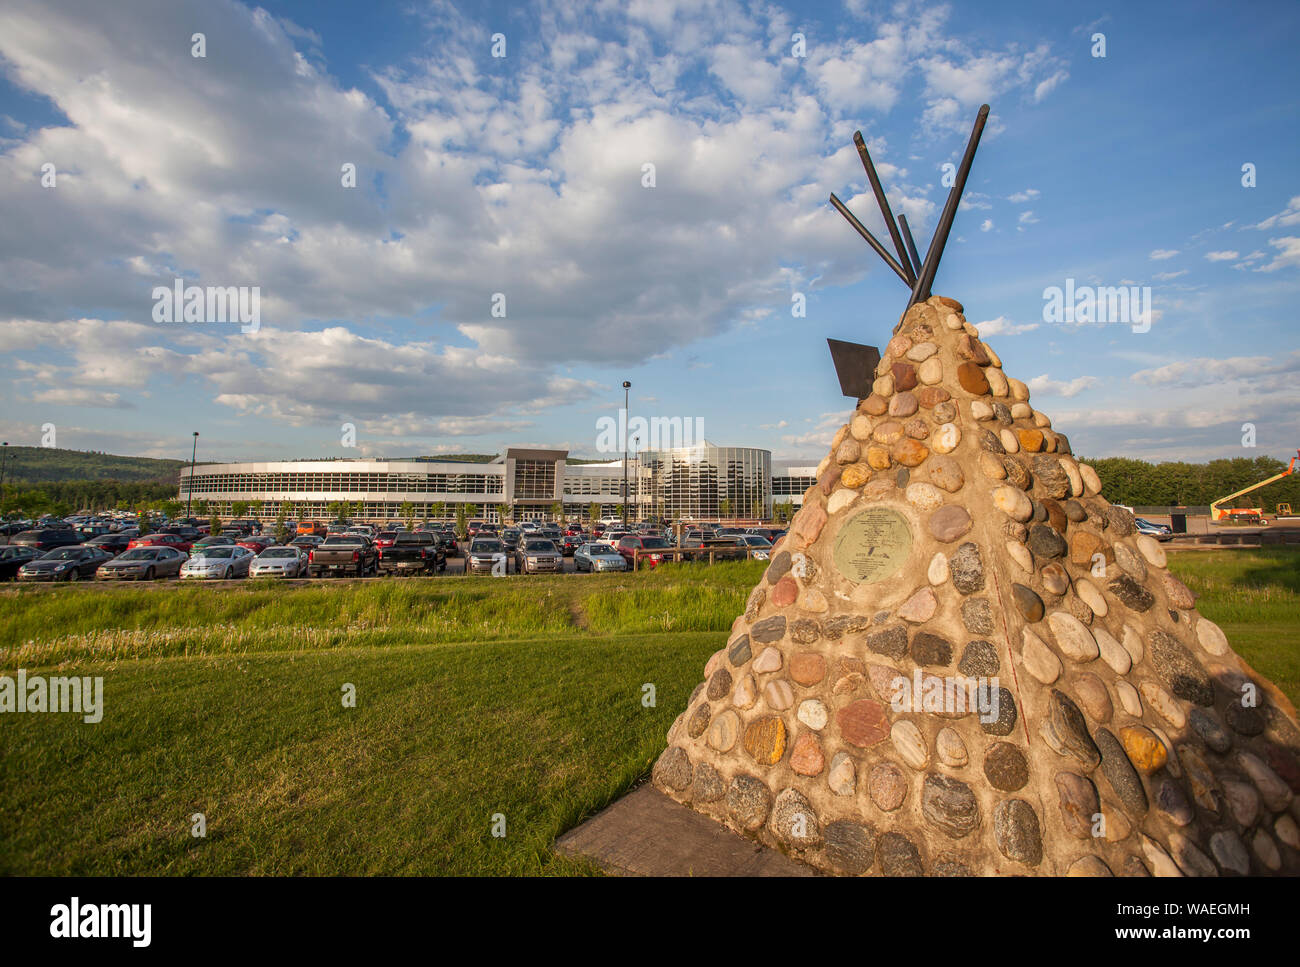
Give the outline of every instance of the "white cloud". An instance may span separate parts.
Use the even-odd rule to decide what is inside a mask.
[[[1007,200],[1015,204],[1022,204],[1031,200],[1041,195],[1039,190],[1030,188],[1014,193],[1006,198]]]
[[[1239,253],[1234,250],[1226,250],[1224,251],[1214,251],[1206,253],[1204,258],[1212,262],[1227,261],[1239,258]]]
[[[1268,264],[1259,266],[1255,271],[1266,272],[1271,272],[1282,268],[1300,266],[1300,238],[1292,236],[1268,239],[1269,244],[1279,251]]]
[[[1034,211],[1030,210],[1020,213],[1018,219],[1019,225],[1034,224],[1040,220],[1035,215]]]
[[[1149,260],[1166,260],[1179,254],[1179,250],[1157,249],[1152,251],[1149,255]]]
[[[1152,278],[1161,282],[1169,281],[1187,274],[1189,270],[1182,270],[1160,273],[1155,273]]]
[[[1130,375],[1132,381],[1155,387],[1181,386],[1186,387],[1205,387],[1219,383],[1255,379],[1269,374],[1300,372],[1300,350],[1281,356],[1243,356],[1223,358],[1195,358],[1178,361],[1154,368],[1140,370]]]
[[[1091,376],[1084,376],[1065,381],[1051,379],[1047,374],[1042,374],[1027,381],[1027,385],[1033,394],[1071,398],[1099,384],[1099,380]]]
[[[980,333],[981,337],[998,336],[1002,335],[1011,336],[1033,331],[1039,328],[1040,323],[1015,324],[1004,316],[1000,316],[990,320],[976,323],[976,327]]]
[[[1265,219],[1252,227],[1261,230],[1268,230],[1280,225],[1291,225],[1300,224],[1300,196],[1294,196],[1289,201],[1286,208],[1281,212]]]
[[[994,227],[994,223],[992,219],[985,219],[980,225],[980,232],[988,232]]]

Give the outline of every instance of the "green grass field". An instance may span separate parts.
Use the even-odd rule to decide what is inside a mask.
[[[0,592],[0,670],[104,676],[104,721],[89,726],[73,715],[9,715],[0,720],[0,874],[580,874],[594,871],[551,853],[553,838],[610,802],[645,775],[708,658],[721,644],[763,566],[742,563],[620,575],[409,580],[307,586],[14,588]],[[1171,562],[1248,662],[1300,699],[1300,555],[1279,550],[1180,553]],[[207,837],[190,836],[191,816],[206,816]],[[356,708],[342,707],[344,684],[356,686]],[[645,684],[655,686],[655,706],[642,704]],[[505,837],[491,835],[496,816],[505,816]]]

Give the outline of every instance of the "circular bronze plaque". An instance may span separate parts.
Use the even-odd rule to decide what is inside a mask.
[[[906,517],[896,511],[882,506],[859,512],[843,525],[835,538],[833,558],[837,570],[846,578],[854,582],[871,583],[893,576],[905,563],[911,550],[912,536]]]

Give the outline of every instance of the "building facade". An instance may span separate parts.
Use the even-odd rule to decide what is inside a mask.
[[[718,447],[706,441],[693,447],[643,452],[630,457],[625,474],[623,462],[569,464],[566,450],[510,448],[489,462],[360,459],[211,464],[181,469],[179,499],[205,502],[208,512],[230,517],[237,503],[251,504],[263,519],[279,515],[301,520],[329,520],[332,505],[347,503],[350,517],[361,520],[397,519],[408,502],[418,520],[454,520],[460,505],[472,516],[491,521],[554,519],[560,509],[565,518],[587,518],[592,504],[599,505],[599,517],[617,517],[624,502],[632,519],[655,517],[673,520],[771,519],[773,503],[800,505],[815,468],[773,471],[770,451],[756,448]]]

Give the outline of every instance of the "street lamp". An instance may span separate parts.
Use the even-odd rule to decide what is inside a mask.
[[[191,467],[191,474],[188,482],[187,491],[186,514],[187,519],[191,516],[191,506],[193,487],[193,477],[194,473],[197,442],[199,435],[199,431],[193,431],[193,438]]]
[[[629,403],[629,393],[631,382],[624,380],[622,385],[625,390],[625,398],[624,417],[625,423],[623,435],[624,439],[623,482],[622,503],[623,513],[622,517],[623,531],[627,531],[627,522],[628,484],[627,475],[628,453],[627,422],[630,422]]]

